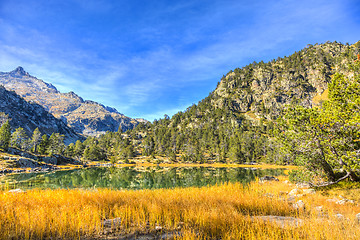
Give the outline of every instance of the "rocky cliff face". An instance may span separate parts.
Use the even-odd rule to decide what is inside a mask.
[[[283,107],[288,104],[296,103],[308,107],[321,104],[322,101],[327,99],[327,84],[331,79],[331,75],[338,71],[347,74],[345,66],[356,59],[359,52],[360,42],[353,45],[346,45],[335,42],[332,43],[328,42],[324,44],[309,45],[304,49],[289,56],[268,62],[253,63],[243,68],[232,71],[222,78],[214,92],[210,96],[212,104],[217,107],[228,107],[232,112],[241,114],[250,119],[255,120],[263,117],[266,119],[275,119]]]
[[[5,114],[9,115],[10,120],[10,124],[14,130],[19,127],[23,127],[29,137],[31,136],[34,130],[38,127],[42,134],[46,134],[50,135],[54,132],[56,132],[64,135],[66,143],[74,142],[79,139],[81,140],[84,138],[78,134],[72,129],[67,126],[64,122],[56,118],[48,112],[41,106],[35,103],[30,103],[26,101],[15,93],[11,91],[7,91],[4,87],[0,86],[0,112],[4,112]]]
[[[61,93],[52,85],[34,77],[25,72],[22,67],[20,67],[10,72],[0,72],[0,85],[3,85],[6,89],[15,91],[19,95],[28,101],[38,103],[55,116],[63,121],[77,132],[86,135],[96,136],[107,131],[116,131],[120,128],[124,131],[131,129],[144,120],[138,119],[134,119],[127,117],[113,109],[92,101],[85,101],[73,92],[65,93]]]

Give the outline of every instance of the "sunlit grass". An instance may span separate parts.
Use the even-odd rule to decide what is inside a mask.
[[[295,210],[285,197],[287,192],[295,187],[281,181],[263,183],[257,182],[244,186],[238,183],[200,188],[187,188],[133,191],[118,191],[105,189],[91,190],[31,190],[24,193],[18,193],[0,192],[0,239],[67,239],[92,238],[103,233],[102,221],[106,219],[121,218],[121,226],[119,231],[126,232],[136,231],[145,232],[149,229],[155,229],[155,226],[162,226],[163,231],[177,231],[182,233],[177,239],[360,239],[360,226],[355,219],[355,214],[360,212],[360,207],[356,204],[337,205],[333,202],[326,202],[329,197],[322,194],[310,194],[300,198],[306,203],[306,209],[302,211]],[[262,221],[251,216],[269,216],[267,215],[286,216],[291,216],[303,219],[303,224],[299,226],[286,225],[282,226],[275,223]],[[314,208],[320,205],[324,207],[328,217],[319,217]],[[337,213],[341,213],[349,220],[339,221],[332,216]]]

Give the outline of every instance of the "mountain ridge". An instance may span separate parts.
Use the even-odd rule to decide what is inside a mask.
[[[109,107],[91,100],[85,100],[72,91],[68,93],[62,93],[56,89],[56,87],[51,84],[32,76],[20,66],[14,70],[9,72],[0,72],[0,85],[3,85],[6,89],[14,91],[20,96],[30,102],[34,102],[42,106],[57,118],[62,120],[77,132],[84,135],[97,136],[106,132],[107,131],[117,131],[120,129],[124,131],[131,129],[136,126],[139,122],[144,122],[144,119],[132,119],[120,113],[114,108]]]
[[[25,131],[28,136],[31,136],[34,130],[38,127],[42,134],[46,134],[50,136],[53,133],[59,133],[64,135],[65,139],[65,143],[69,144],[69,143],[84,139],[81,135],[77,134],[74,130],[70,128],[61,120],[56,118],[40,105],[35,103],[31,103],[22,98],[13,91],[8,91],[2,86],[0,86],[0,112],[4,113],[9,116],[11,128],[12,127],[14,131],[17,128],[22,127]]]

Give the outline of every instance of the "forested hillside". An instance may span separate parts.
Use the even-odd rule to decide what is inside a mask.
[[[240,163],[255,161],[262,161],[280,163],[287,163],[292,162],[294,157],[279,150],[283,146],[274,136],[274,127],[275,121],[286,107],[298,105],[307,108],[321,106],[323,101],[328,100],[328,84],[331,80],[334,73],[340,73],[347,77],[351,76],[348,66],[358,58],[360,42],[352,45],[332,42],[322,44],[309,45],[305,48],[287,57],[275,59],[269,62],[252,63],[242,68],[238,68],[223,76],[216,89],[206,98],[171,117],[166,116],[162,119],[156,120],[152,123],[141,123],[134,129],[125,133],[107,133],[98,139],[91,138],[84,142],[83,146],[85,159],[111,159],[115,161],[131,158],[140,155],[153,156],[164,156],[172,161],[195,162],[201,163],[208,162],[223,162],[228,161]]]

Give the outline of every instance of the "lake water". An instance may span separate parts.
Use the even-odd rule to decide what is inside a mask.
[[[76,188],[99,188],[122,189],[152,189],[182,187],[199,187],[224,183],[229,182],[235,182],[248,183],[256,178],[266,175],[278,176],[283,174],[284,169],[266,169],[244,168],[225,168],[203,167],[125,167],[119,168],[115,167],[100,167],[96,168],[79,169],[42,173],[25,173],[9,175],[0,177],[0,187],[4,189],[19,188],[24,189],[39,188],[43,189]]]

